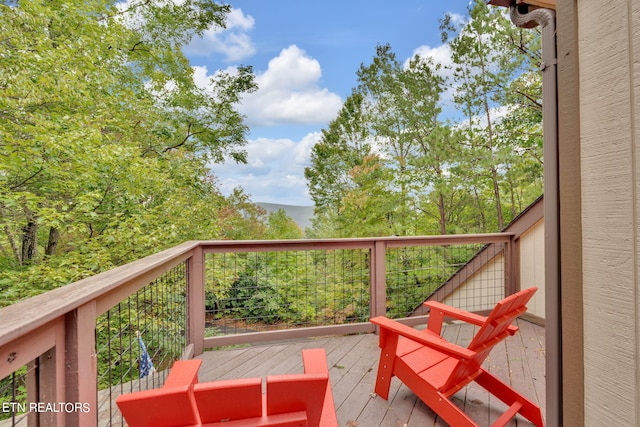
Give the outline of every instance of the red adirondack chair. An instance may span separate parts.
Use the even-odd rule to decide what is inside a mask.
[[[136,392],[119,396],[116,401],[129,427],[218,427],[338,427],[332,392],[330,386],[326,356],[323,349],[302,350],[304,373],[270,376],[266,378],[266,395],[262,395],[262,378],[254,378],[198,383],[197,373],[202,360],[179,361],[174,364],[164,386],[158,389]]]
[[[538,288],[530,288],[512,295],[499,302],[487,317],[456,309],[437,302],[424,303],[431,309],[427,329],[420,331],[384,317],[374,317],[370,321],[380,327],[380,342],[381,352],[375,390],[380,397],[387,399],[392,377],[396,376],[428,406],[449,424],[456,427],[472,427],[478,425],[448,398],[474,381],[505,403],[509,408],[491,426],[505,426],[518,412],[538,427],[544,426],[540,408],[480,366],[494,346],[509,335],[514,335],[519,329],[510,322],[526,311],[526,304]],[[479,326],[479,330],[467,348],[453,344],[440,337],[444,317],[449,317]]]

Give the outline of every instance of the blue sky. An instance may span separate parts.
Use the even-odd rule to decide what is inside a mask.
[[[374,0],[327,0],[317,1],[293,0],[235,0],[230,2],[233,8],[228,18],[227,29],[222,31],[208,31],[203,38],[193,41],[185,51],[195,70],[195,80],[203,83],[219,70],[231,70],[239,64],[253,66],[260,89],[256,93],[246,96],[238,108],[245,116],[250,129],[247,146],[248,164],[240,165],[230,162],[211,166],[223,193],[228,195],[234,187],[241,186],[253,201],[311,206],[303,171],[310,163],[310,150],[356,84],[356,73],[361,63],[370,64],[377,45],[389,43],[399,59],[403,61],[417,54],[430,56],[442,63],[448,63],[448,50],[440,41],[439,20],[448,12],[464,17],[469,0],[400,0],[395,2]]]

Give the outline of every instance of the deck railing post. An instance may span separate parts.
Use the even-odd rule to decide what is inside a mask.
[[[34,360],[28,363],[27,366],[26,385],[27,399],[28,402],[39,402],[39,380],[36,367],[38,359],[34,359]],[[30,427],[34,426],[38,426],[39,422],[39,414],[33,411],[29,411],[27,415],[27,426]]]
[[[511,279],[511,283],[512,289],[514,293],[519,291],[521,287],[520,280],[520,267],[521,263],[520,242],[519,236],[512,235],[510,239],[509,245],[511,249],[511,254],[512,258],[510,274]]]
[[[371,250],[370,283],[370,318],[386,314],[386,242],[383,240],[376,240]]]
[[[97,362],[95,333],[96,329],[96,301],[93,300],[66,314],[65,323],[66,377],[65,379],[66,401],[80,405],[82,410],[72,412],[67,415],[66,426],[96,426],[98,414],[97,395],[96,391],[97,385]]]
[[[193,355],[198,355],[202,353],[204,349],[205,302],[205,294],[204,285],[205,281],[204,254],[204,250],[201,245],[194,249],[192,257],[187,260],[187,279],[188,293],[187,312],[188,344],[193,346]]]
[[[57,390],[56,381],[56,369],[58,364],[56,363],[57,353],[56,349],[50,349],[38,358],[34,363],[37,367],[34,371],[35,393],[33,400],[29,399],[29,402],[48,403],[52,403],[56,404],[61,401],[56,394]],[[29,420],[29,424],[45,426],[50,425],[60,425],[60,422],[64,422],[64,413],[56,411],[41,411],[35,413],[30,411],[29,414],[38,419],[37,424],[34,419]]]
[[[514,237],[512,236],[509,241],[504,243],[504,266],[505,274],[504,287],[505,285],[504,294],[504,298],[517,292],[516,268],[515,265],[517,261],[515,247],[516,246]]]

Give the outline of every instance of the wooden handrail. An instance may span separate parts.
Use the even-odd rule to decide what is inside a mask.
[[[200,242],[191,241],[116,268],[30,298],[0,309],[0,347],[17,338],[23,336],[40,327],[93,300],[104,298],[110,293],[142,276],[160,272],[164,268],[175,265],[177,259],[185,260],[193,251],[200,246]]]

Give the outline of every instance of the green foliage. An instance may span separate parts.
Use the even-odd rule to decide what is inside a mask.
[[[387,315],[393,318],[408,316],[426,300],[434,291],[448,280],[459,268],[467,263],[482,245],[459,245],[446,247],[404,248],[389,250],[387,257],[388,268],[387,279]]]
[[[210,163],[230,158],[243,162],[246,126],[235,108],[242,94],[256,89],[251,68],[241,66],[236,73],[218,73],[205,88],[195,84],[193,70],[180,48],[207,29],[223,26],[230,6],[202,0],[175,2],[134,0],[122,3],[99,0],[75,2],[37,0],[0,5],[0,54],[4,60],[0,75],[0,270],[1,305],[86,277],[190,239],[209,239],[217,237],[260,237],[239,210],[244,209],[241,190],[228,199],[221,195],[209,170]]]
[[[267,280],[260,280],[259,284],[257,278],[249,275],[243,271],[238,278],[231,285],[228,291],[228,295],[222,307],[222,309],[241,318],[245,318],[264,321],[269,323],[281,320],[279,314],[280,307],[278,303],[278,292],[274,284]]]
[[[228,320],[232,324],[236,321],[265,324],[283,323],[299,325],[342,323],[346,321],[366,321],[369,313],[369,274],[366,260],[359,251],[246,253],[216,255],[207,259],[207,272],[206,307],[216,320]]]

